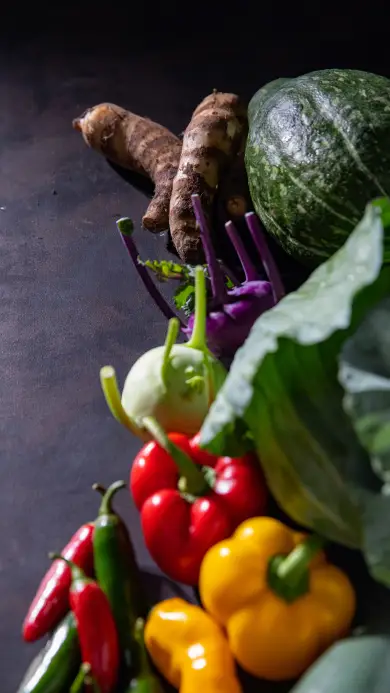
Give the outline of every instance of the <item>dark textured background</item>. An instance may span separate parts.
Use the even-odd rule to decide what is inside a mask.
[[[2,13],[0,48],[0,435],[1,492],[0,513],[0,651],[1,693],[13,693],[36,647],[21,644],[20,627],[29,602],[48,564],[47,551],[60,549],[79,525],[95,516],[99,499],[89,488],[95,480],[106,484],[119,477],[127,478],[131,460],[140,445],[110,417],[100,390],[98,369],[107,362],[116,366],[121,381],[134,360],[150,347],[162,342],[167,324],[148,299],[125,254],[115,230],[115,219],[122,214],[139,221],[145,206],[145,196],[130,187],[108,167],[104,160],[88,150],[71,127],[71,119],[93,104],[107,99],[149,116],[178,132],[184,129],[196,104],[214,88],[236,91],[246,97],[272,78],[297,74],[323,67],[353,67],[387,73],[387,19],[380,7],[368,18],[353,8],[353,27],[350,10],[323,14],[317,5],[302,5],[300,10],[259,9],[255,18],[250,3],[240,2],[230,15],[222,4],[201,6],[172,4],[156,7],[141,4],[124,12],[111,3],[99,5],[87,2],[81,7],[45,10],[37,4],[24,11],[15,4]],[[118,497],[117,505],[129,522],[140,563],[149,574],[149,586],[160,596],[170,593],[170,583],[158,579],[142,543],[137,515],[126,493]],[[141,231],[137,235],[143,257],[163,254],[164,240]],[[183,8],[189,17],[185,23],[182,17]]]

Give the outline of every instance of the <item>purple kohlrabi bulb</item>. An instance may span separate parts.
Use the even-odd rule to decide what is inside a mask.
[[[266,281],[251,281],[228,291],[226,303],[221,308],[209,312],[206,322],[207,343],[209,348],[216,356],[233,357],[238,348],[243,344],[257,318],[264,312],[270,309],[274,304],[272,285]],[[191,316],[187,326],[183,331],[189,338],[192,334],[193,324],[193,317]]]

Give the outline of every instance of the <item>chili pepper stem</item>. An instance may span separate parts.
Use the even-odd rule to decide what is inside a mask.
[[[91,668],[89,663],[83,663],[80,667],[79,671],[70,689],[70,693],[82,693],[84,690],[84,684],[85,686],[87,676],[90,674]]]
[[[121,397],[118,386],[115,371],[112,366],[104,366],[100,371],[100,381],[104,396],[109,409],[116,420],[132,432],[136,436],[140,435],[135,424],[125,411],[121,401]]]
[[[201,470],[186,454],[171,441],[165,432],[153,417],[147,417],[143,419],[143,425],[149,432],[154,440],[168,453],[175,463],[181,477],[179,483],[180,490],[194,496],[200,496],[207,492],[209,486]]]
[[[180,326],[178,318],[172,318],[168,324],[168,329],[164,347],[164,352],[161,373],[162,380],[165,385],[167,385],[167,371],[169,367],[170,363],[170,356],[172,349],[176,342],[179,331]]]
[[[99,484],[93,484],[92,489],[104,494],[101,503],[99,510],[99,516],[104,515],[109,515],[113,513],[112,504],[112,500],[117,491],[126,487],[125,481],[116,481],[108,487],[107,491]]]
[[[134,633],[134,638],[139,648],[139,658],[138,662],[139,666],[139,670],[142,676],[148,675],[151,673],[151,669],[144,640],[144,631],[145,623],[142,618],[138,618],[135,624]]]
[[[70,569],[72,576],[72,581],[83,580],[88,580],[87,576],[81,568],[71,561],[67,559],[60,554],[51,552],[48,557],[52,560],[62,560],[67,564]]]
[[[312,535],[296,546],[290,554],[286,556],[277,555],[270,559],[268,577],[270,587],[279,596],[289,602],[293,601],[306,593],[309,589],[309,567],[312,560],[324,548],[325,540],[317,535]]]

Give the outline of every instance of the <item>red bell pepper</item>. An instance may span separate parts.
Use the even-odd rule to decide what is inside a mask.
[[[264,513],[267,497],[266,487],[259,466],[251,455],[238,458],[216,457],[199,448],[199,435],[190,440],[186,435],[173,433],[166,436],[153,419],[143,420],[155,440],[145,444],[134,460],[130,477],[130,489],[137,508],[141,514],[141,522],[146,545],[154,561],[165,574],[174,580],[190,585],[197,585],[201,563],[207,550],[216,543],[230,536],[244,520]]]
[[[69,594],[70,606],[75,618],[81,653],[82,662],[90,666],[90,673],[92,678],[96,683],[101,693],[112,693],[117,682],[120,657],[118,636],[108,600],[104,592],[94,580],[88,578],[80,568],[70,561],[57,554],[50,554],[53,559],[61,559],[69,566],[71,573],[71,584]]]
[[[23,623],[22,632],[23,637],[26,642],[34,642],[54,629],[69,610],[69,589],[71,582],[71,572],[65,561],[55,560],[52,564],[40,584]],[[61,553],[63,557],[72,561],[81,568],[90,576],[93,571],[93,533],[94,527],[93,523],[87,523],[78,529]]]

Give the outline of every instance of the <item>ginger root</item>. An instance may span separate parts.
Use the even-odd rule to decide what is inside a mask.
[[[214,91],[211,95],[207,96],[195,110],[190,123],[184,133],[179,167],[173,183],[169,214],[169,224],[172,240],[182,261],[192,263],[197,262],[202,255],[200,236],[192,206],[191,195],[196,193],[200,195],[205,213],[210,216],[216,192],[222,177],[235,157],[244,149],[247,133],[247,109],[236,95]]]
[[[146,118],[141,117],[114,104],[102,103],[86,110],[83,115],[73,120],[73,127],[80,132],[88,146],[104,155],[107,159],[120,166],[149,177],[155,185],[155,194],[142,220],[143,226],[154,233],[167,229],[169,224],[169,206],[174,178],[177,172],[183,143],[166,128]]]

